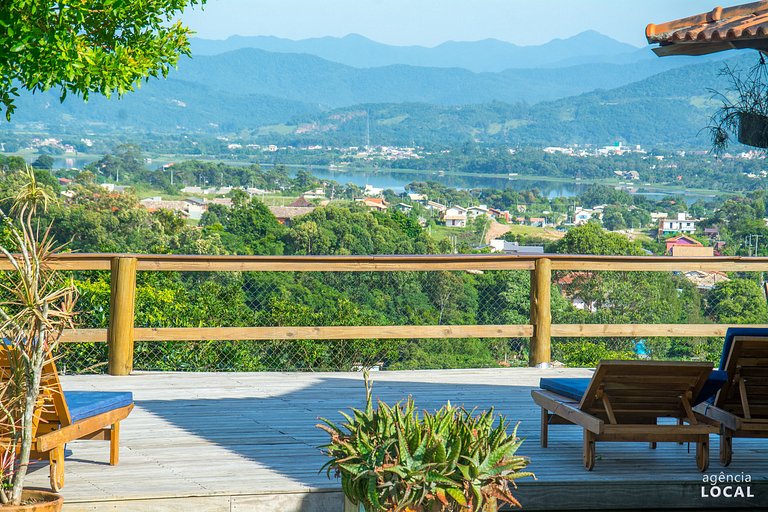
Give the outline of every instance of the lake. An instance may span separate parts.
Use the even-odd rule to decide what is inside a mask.
[[[405,190],[405,186],[413,182],[422,181],[435,181],[452,188],[461,189],[493,188],[498,189],[530,190],[537,189],[545,196],[550,199],[562,197],[575,197],[584,191],[588,185],[574,182],[556,182],[515,178],[510,179],[476,176],[439,175],[433,172],[418,173],[414,172],[399,173],[390,171],[355,171],[341,172],[315,166],[309,169],[313,175],[322,180],[331,180],[341,184],[353,184],[362,188],[368,185],[378,188],[389,189],[400,194]],[[290,172],[295,176],[295,170]]]
[[[562,182],[522,178],[520,177],[506,178],[475,176],[459,176],[434,172],[408,172],[360,170],[340,171],[321,166],[288,165],[289,173],[294,176],[299,169],[309,169],[313,175],[322,180],[331,180],[341,184],[353,184],[362,188],[368,185],[378,188],[389,189],[401,194],[409,183],[420,181],[435,181],[452,188],[465,189],[492,188],[524,191],[536,189],[549,199],[574,197],[580,195],[591,183],[574,181]],[[95,157],[88,158],[76,157],[57,157],[54,162],[54,169],[63,169],[81,168],[93,161]],[[641,195],[657,200],[672,194],[670,192],[654,190],[650,187],[645,187],[650,193],[646,192]],[[686,194],[686,200],[690,205],[700,199],[709,199],[714,197],[682,191],[679,191]],[[161,158],[155,158],[152,165],[159,166],[167,162]],[[264,168],[271,164],[262,164]]]

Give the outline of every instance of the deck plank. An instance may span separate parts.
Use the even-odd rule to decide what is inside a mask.
[[[72,512],[104,510],[180,510],[188,507],[202,512],[230,510],[342,510],[338,483],[317,472],[325,460],[316,447],[325,441],[324,434],[313,427],[321,415],[338,421],[338,411],[365,405],[362,378],[359,374],[301,374],[291,373],[229,374],[137,373],[128,377],[90,376],[64,376],[63,384],[66,390],[131,390],[137,406],[121,429],[121,463],[116,468],[108,465],[108,443],[74,442],[67,446],[65,509]],[[579,506],[594,510],[632,508],[652,501],[667,508],[706,508],[719,509],[738,504],[721,500],[700,501],[702,477],[687,446],[661,443],[656,451],[641,443],[598,443],[598,460],[594,472],[585,472],[581,462],[581,429],[571,426],[555,426],[550,429],[549,450],[539,447],[539,410],[529,396],[541,377],[569,377],[590,376],[590,370],[489,369],[374,373],[374,395],[392,404],[412,394],[421,409],[435,409],[446,402],[484,409],[492,407],[521,424],[519,434],[527,439],[520,452],[532,458],[531,470],[539,476],[537,482],[522,482],[518,494],[527,510],[573,509]],[[762,497],[739,505],[765,507],[768,502],[768,440],[735,439],[734,464],[725,471],[729,474],[749,473]],[[47,487],[47,468],[41,466],[30,475],[31,485]],[[712,436],[710,475],[722,471],[717,461],[717,436]]]

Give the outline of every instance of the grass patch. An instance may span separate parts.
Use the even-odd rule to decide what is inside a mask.
[[[524,236],[529,237],[540,238],[554,241],[559,240],[565,236],[565,233],[553,229],[521,225],[512,224],[507,226],[511,229],[507,232],[518,236]]]

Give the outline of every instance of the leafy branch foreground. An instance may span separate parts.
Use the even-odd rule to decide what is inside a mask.
[[[510,484],[515,487],[515,480],[527,477],[535,477],[533,473],[521,471],[530,463],[529,458],[515,455],[523,440],[517,437],[517,425],[508,436],[509,422],[492,410],[477,415],[463,408],[453,407],[450,403],[433,414],[425,411],[421,417],[411,396],[405,402],[390,406],[380,401],[374,410],[372,402],[372,388],[366,374],[367,405],[364,411],[353,409],[353,417],[341,413],[347,421],[340,427],[325,418],[318,427],[330,435],[331,441],[322,448],[331,459],[323,467],[330,477],[331,470],[341,478],[343,492],[355,505],[362,504],[367,512],[390,511],[496,511],[498,502],[521,508],[520,502],[511,494]]]

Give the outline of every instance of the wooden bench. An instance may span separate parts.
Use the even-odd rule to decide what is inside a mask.
[[[709,434],[718,432],[716,428],[698,420],[693,410],[694,401],[700,396],[712,372],[712,363],[659,362],[651,361],[602,361],[591,379],[541,379],[541,389],[532,390],[532,398],[541,408],[541,445],[546,448],[548,444],[548,429],[550,424],[571,424],[581,426],[584,430],[583,453],[585,468],[591,471],[595,464],[597,442],[648,442],[653,449],[658,442],[696,443],[696,461],[699,469],[705,472],[709,463]],[[677,424],[658,424],[660,418],[674,418]]]
[[[33,430],[32,459],[50,461],[50,486],[57,493],[64,485],[65,444],[75,440],[104,440],[110,442],[110,465],[117,465],[119,460],[119,444],[120,422],[128,416],[134,407],[133,398],[131,392],[105,392],[77,391],[63,392],[54,361],[50,360],[44,366],[41,384],[41,394],[34,416]],[[0,371],[3,379],[7,379],[10,371],[9,360],[9,347],[0,348]]]
[[[725,467],[731,463],[733,455],[733,438],[768,438],[768,329],[732,328],[727,331],[720,367],[727,375],[727,381],[713,400],[698,405],[695,410],[701,420],[718,428],[720,432],[720,461]]]

